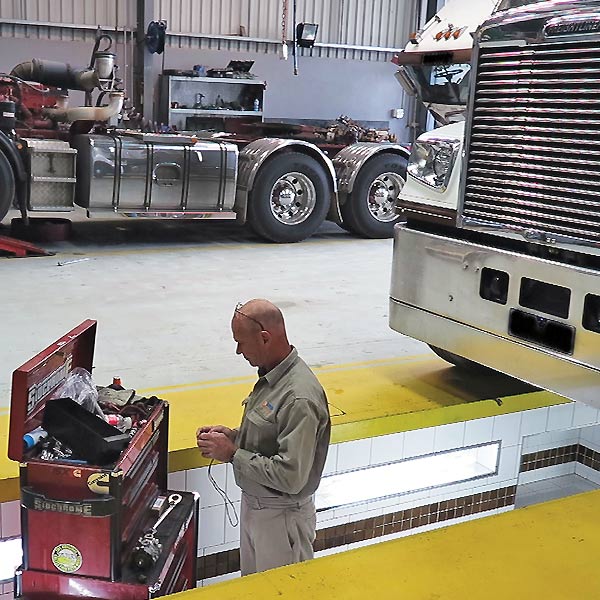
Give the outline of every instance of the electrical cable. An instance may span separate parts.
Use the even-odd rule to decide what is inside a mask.
[[[235,506],[225,491],[219,486],[211,473],[211,469],[215,459],[211,459],[208,469],[208,478],[211,483],[218,494],[222,497],[225,502],[225,510],[227,518],[229,522],[232,527],[237,527],[239,523],[239,518]],[[232,519],[230,514],[230,510],[234,511],[233,512],[234,519]]]

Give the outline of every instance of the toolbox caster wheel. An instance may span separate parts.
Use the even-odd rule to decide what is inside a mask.
[[[38,242],[51,242],[64,241],[70,237],[72,229],[72,221],[62,218],[29,218],[29,223],[27,226],[20,217],[11,220],[11,235],[19,239]]]

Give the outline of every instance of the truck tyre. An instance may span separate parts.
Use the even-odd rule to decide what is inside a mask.
[[[458,355],[438,347],[429,344],[430,349],[438,356],[447,362],[462,370],[480,373],[498,373],[494,370],[481,364]]]
[[[394,225],[400,219],[395,207],[397,199],[405,184],[407,163],[404,157],[394,154],[384,154],[375,157],[368,161],[358,174],[351,194],[340,208],[343,221],[347,230],[366,238],[388,238],[393,236]]]
[[[330,188],[328,178],[322,166],[312,157],[295,152],[275,156],[259,169],[250,197],[248,208],[248,221],[256,233],[262,237],[271,241],[281,243],[298,242],[311,236],[320,226],[328,213],[330,200]]]
[[[15,181],[13,172],[10,164],[4,153],[0,151],[0,223],[4,218],[8,211],[12,206],[15,194]]]

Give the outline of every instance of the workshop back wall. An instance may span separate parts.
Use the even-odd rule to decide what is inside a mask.
[[[265,120],[307,121],[333,120],[342,114],[378,127],[388,127],[402,141],[410,141],[410,132],[407,126],[407,117],[410,113],[410,99],[406,98],[394,75],[396,68],[390,61],[392,54],[373,51],[323,49],[315,52],[323,57],[299,56],[299,76],[294,76],[292,58],[285,61],[280,59],[280,46],[273,44],[169,36],[164,57],[164,68],[189,70],[197,64],[213,67],[225,67],[230,60],[255,60],[252,73],[268,83],[264,115]],[[37,26],[17,27],[0,22],[0,72],[10,72],[18,63],[36,58],[65,62],[80,66],[87,63],[94,41],[95,30],[53,28]],[[116,43],[117,62],[128,94],[132,96],[131,46],[126,48],[121,35]],[[162,56],[153,55],[153,87],[158,95],[158,76],[162,69]],[[391,110],[395,108],[405,108],[405,118],[391,119]],[[83,94],[71,91],[72,104],[83,103]]]

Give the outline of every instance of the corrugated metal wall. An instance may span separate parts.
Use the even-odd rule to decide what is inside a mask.
[[[0,0],[0,19],[47,23],[54,23],[95,26],[99,25],[110,28],[134,27],[136,18],[136,0]]]
[[[298,22],[319,23],[318,42],[328,44],[341,44],[380,47],[401,47],[405,44],[412,4],[410,0],[298,0]],[[170,31],[177,33],[201,33],[211,35],[239,35],[242,30],[245,36],[273,40],[281,40],[282,0],[159,0],[159,10],[160,18],[167,20]],[[288,26],[287,38],[291,38],[291,31]],[[290,22],[292,0],[289,0]]]
[[[385,48],[399,48],[404,46],[412,21],[414,0],[298,0],[298,22],[319,23],[318,43],[323,44],[336,44]],[[167,19],[169,32],[183,34],[218,36],[241,36],[276,41],[282,38],[282,0],[156,0],[157,13],[156,18]],[[135,28],[136,0],[0,0],[0,19],[44,23],[130,28]],[[291,24],[292,0],[288,0]],[[289,25],[286,37],[291,38],[292,31]]]

